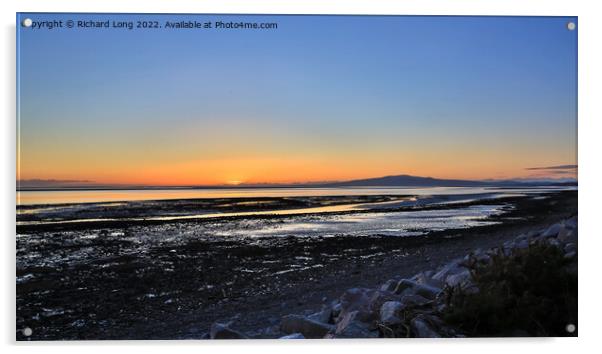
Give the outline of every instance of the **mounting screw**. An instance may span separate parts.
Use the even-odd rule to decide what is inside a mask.
[[[573,324],[568,324],[566,327],[566,331],[569,333],[574,333],[576,329],[576,326]]]
[[[570,32],[571,31],[575,30],[576,26],[576,25],[573,21],[567,23],[567,28]]]

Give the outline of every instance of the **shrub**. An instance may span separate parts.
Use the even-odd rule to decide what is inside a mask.
[[[442,314],[445,322],[458,328],[468,336],[575,336],[578,332],[570,333],[566,331],[567,324],[577,324],[577,282],[576,259],[567,259],[559,248],[542,243],[532,243],[528,248],[514,250],[507,254],[500,250],[493,254],[491,262],[485,265],[475,262],[470,265],[473,283],[480,289],[478,293],[468,293],[458,288],[446,289],[446,296],[447,305]]]

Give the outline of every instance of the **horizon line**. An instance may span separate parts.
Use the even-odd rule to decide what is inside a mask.
[[[34,179],[16,180],[16,191],[39,190],[78,190],[139,189],[190,189],[213,188],[217,189],[240,188],[255,188],[259,187],[268,188],[288,188],[319,187],[329,187],[335,184],[356,182],[368,180],[374,180],[397,177],[404,177],[417,178],[429,180],[453,181],[475,183],[493,183],[514,182],[518,183],[539,182],[573,183],[579,180],[575,177],[556,178],[552,177],[535,177],[531,178],[525,177],[504,178],[474,179],[442,178],[427,176],[417,176],[404,174],[375,177],[361,178],[346,180],[317,181],[295,182],[248,182],[213,184],[152,184],[130,183],[105,183],[88,180]],[[28,185],[27,182],[40,183],[39,185]],[[19,184],[26,184],[26,185],[20,188]]]

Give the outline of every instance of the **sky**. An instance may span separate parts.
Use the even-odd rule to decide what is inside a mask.
[[[402,174],[461,179],[487,179],[576,177],[577,149],[577,30],[569,31],[566,24],[577,18],[543,17],[272,16],[69,14],[19,14],[17,19],[47,20],[156,21],[163,27],[166,21],[232,21],[277,23],[277,29],[117,29],[71,28],[35,29],[18,26],[18,180],[86,181],[101,184],[192,185],[334,181]]]

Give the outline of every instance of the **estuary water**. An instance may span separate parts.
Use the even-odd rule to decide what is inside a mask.
[[[372,187],[354,188],[234,188],[224,189],[220,188],[206,189],[173,188],[165,189],[134,189],[128,190],[124,189],[104,190],[51,190],[29,191],[17,191],[17,205],[79,204],[84,203],[115,202],[154,200],[229,198],[283,197],[320,196],[367,195],[411,195],[415,196],[436,195],[464,195],[468,194],[477,195],[496,193],[500,194],[517,193],[536,193],[563,190],[568,187],[514,188],[476,187],[431,187],[423,188],[401,187],[397,188],[383,187]]]

